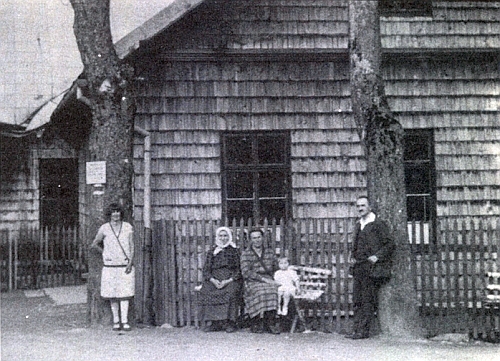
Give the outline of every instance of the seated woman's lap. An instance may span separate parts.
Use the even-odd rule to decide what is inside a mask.
[[[265,311],[272,311],[277,310],[278,306],[278,295],[277,286],[264,283],[250,282],[245,284],[244,300],[245,298],[245,312],[249,314],[250,317],[254,317]]]

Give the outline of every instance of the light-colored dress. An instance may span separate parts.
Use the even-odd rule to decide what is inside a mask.
[[[129,241],[130,237],[133,237],[133,229],[132,225],[126,222],[122,222],[120,230],[114,231],[109,223],[102,225],[97,233],[103,235],[103,260],[104,266],[102,270],[101,281],[101,297],[105,298],[120,299],[132,298],[135,294],[135,270],[133,267],[131,272],[126,275],[125,271],[131,255],[131,251]]]
[[[276,271],[274,275],[274,280],[280,284],[278,288],[278,294],[284,294],[295,295],[297,289],[295,285],[299,282],[299,278],[297,272],[292,269],[283,270],[279,269],[281,270]]]

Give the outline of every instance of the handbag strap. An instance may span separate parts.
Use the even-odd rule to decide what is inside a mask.
[[[122,251],[125,256],[125,258],[128,262],[129,258],[124,249],[119,239],[119,234],[120,236],[121,232],[123,225],[123,221],[121,224],[120,229],[118,233],[118,236],[115,232],[110,222],[109,223],[110,227],[120,247]]]
[[[252,251],[256,254],[261,265],[264,269],[266,274],[267,274],[272,277],[273,277],[272,273],[267,267],[264,263],[262,257],[259,257],[258,255],[252,247]],[[265,252],[263,249],[262,254],[263,257],[265,253]]]

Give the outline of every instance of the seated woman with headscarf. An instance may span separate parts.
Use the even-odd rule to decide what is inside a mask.
[[[251,332],[260,333],[267,331],[276,334],[280,333],[280,326],[277,318],[278,300],[278,288],[279,284],[273,279],[274,272],[278,269],[277,258],[274,252],[270,249],[264,247],[263,232],[259,229],[252,229],[250,232],[250,246],[242,253],[241,262],[242,275],[244,280],[244,291],[245,311],[252,319],[252,323]]]
[[[241,286],[240,253],[232,239],[232,233],[230,229],[226,227],[219,227],[216,232],[216,238],[214,247],[208,252],[205,264],[203,270],[203,284],[200,291],[199,298],[204,321],[211,321],[211,323],[204,331],[215,331],[226,330],[226,332],[232,332],[236,331],[236,323],[241,303]]]

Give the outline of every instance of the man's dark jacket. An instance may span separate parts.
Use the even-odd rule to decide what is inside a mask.
[[[356,226],[352,255],[356,262],[354,268],[355,273],[357,268],[360,271],[365,272],[369,269],[370,276],[376,278],[389,278],[391,274],[392,260],[392,255],[394,251],[395,244],[389,232],[387,225],[377,217],[374,222],[369,223],[361,230],[359,221]],[[368,261],[368,257],[377,255],[378,261],[373,265]]]

